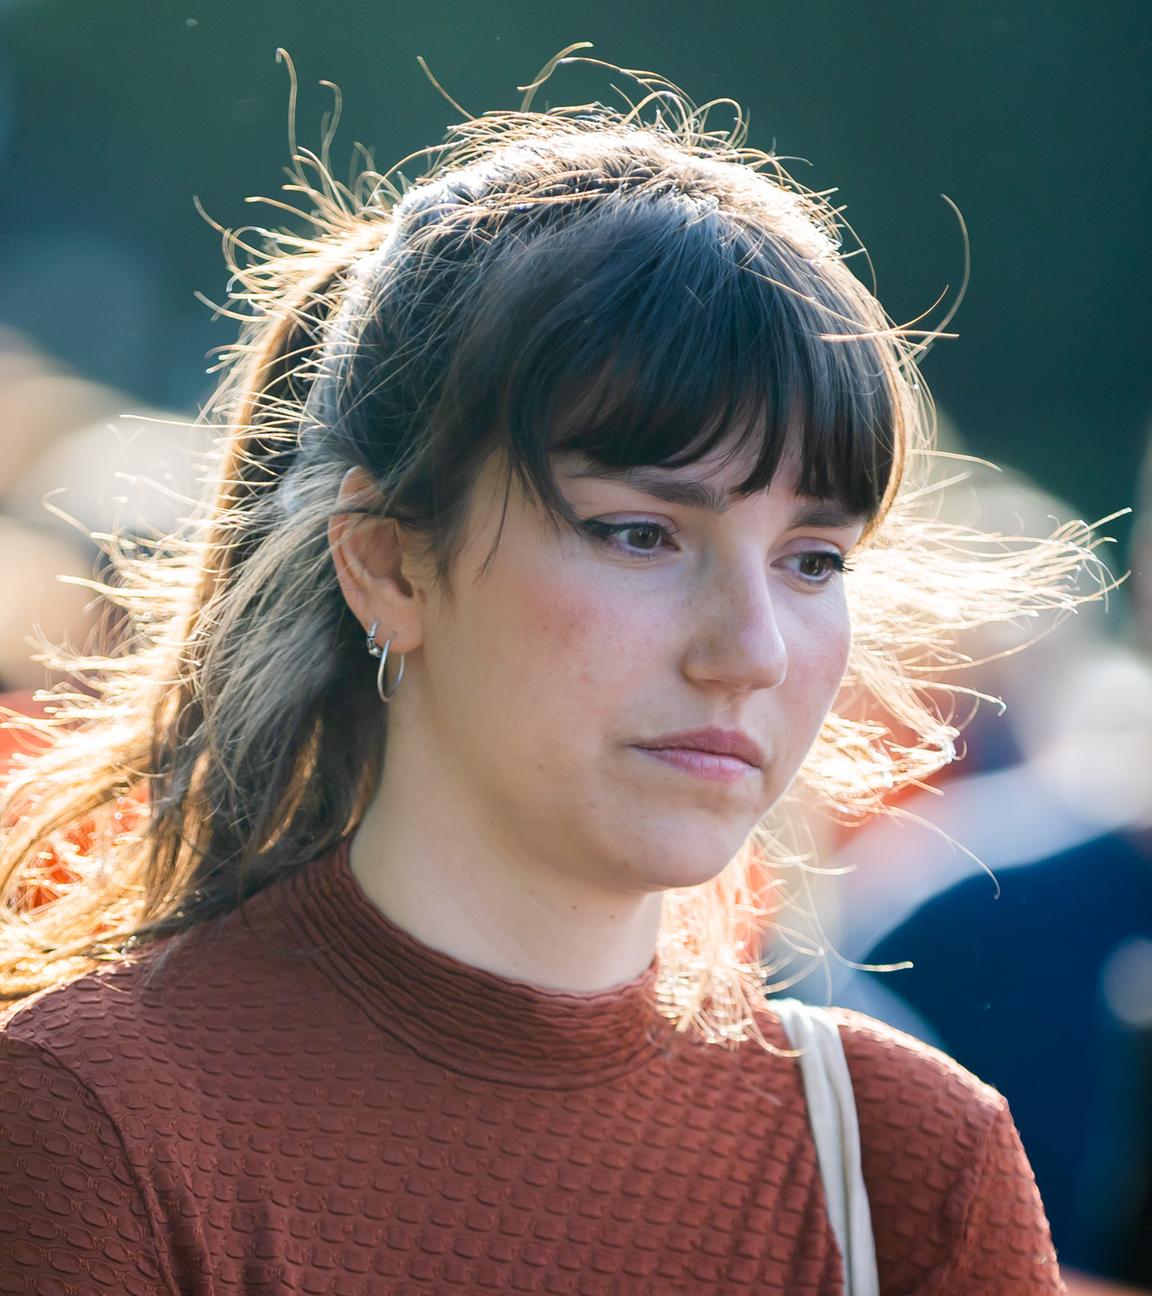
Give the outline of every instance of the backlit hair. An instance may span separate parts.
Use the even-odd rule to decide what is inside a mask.
[[[426,168],[415,181],[369,168],[347,186],[334,180],[326,141],[319,155],[294,148],[293,192],[304,191],[310,231],[235,231],[224,238],[240,329],[206,419],[219,433],[210,500],[193,524],[148,552],[116,549],[117,578],[94,587],[126,613],[133,633],[111,657],[54,656],[49,664],[85,674],[92,692],[57,692],[47,751],[19,763],[1,806],[0,890],[5,898],[0,993],[15,999],[221,913],[328,850],[355,829],[378,784],[385,721],[363,635],[337,584],[326,531],[345,472],[365,467],[379,487],[380,511],[399,520],[426,550],[449,597],[472,482],[492,453],[558,527],[576,523],[548,468],[552,451],[575,448],[605,468],[690,465],[721,446],[752,453],[744,492],[765,490],[788,451],[799,458],[801,492],[843,503],[869,520],[848,586],[855,638],[843,694],[804,764],[795,789],[842,814],[861,814],[951,760],[957,728],[934,676],[954,664],[953,631],[1076,604],[1078,575],[1092,564],[1092,532],[1077,523],[1042,541],[995,538],[934,521],[928,471],[933,413],[915,362],[934,332],[895,327],[846,262],[841,219],[825,198],[796,184],[773,156],[746,146],[743,120],[722,131],[676,87],[648,73],[629,72],[642,102],[532,109],[534,90],[555,71],[556,57],[516,110],[466,119],[416,159]],[[774,873],[791,861],[771,813],[714,881],[665,894],[657,993],[661,1012],[714,1041],[761,1037],[754,1014],[766,981],[757,946],[779,908]]]

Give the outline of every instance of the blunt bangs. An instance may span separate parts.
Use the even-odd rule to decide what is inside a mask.
[[[754,467],[735,491],[745,496],[768,488],[787,453],[799,463],[798,491],[839,504],[872,522],[880,515],[900,462],[901,417],[899,360],[888,326],[870,297],[833,253],[815,260],[746,220],[679,195],[639,200],[620,194],[567,223],[523,240],[491,273],[449,388],[457,414],[486,423],[504,441],[511,470],[554,516],[576,523],[552,478],[550,454],[577,451],[608,472],[643,466],[686,467],[723,448],[725,460],[755,449]]]

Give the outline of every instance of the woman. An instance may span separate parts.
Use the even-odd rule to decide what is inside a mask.
[[[214,498],[195,537],[125,568],[112,597],[134,615],[133,651],[97,665],[98,696],[63,700],[56,746],[23,769],[8,795],[6,993],[22,997],[3,1034],[6,1200],[0,1238],[10,1289],[161,1293],[466,1291],[839,1293],[847,1288],[796,1055],[764,992],[782,851],[770,812],[792,787],[849,809],[943,765],[956,732],[928,692],[950,628],[1076,601],[1068,579],[1091,555],[1073,536],[987,553],[986,537],[942,534],[922,512],[927,415],[910,332],[893,328],[839,254],[835,213],[658,79],[639,75],[656,114],[587,106],[489,115],[454,128],[424,177],[402,191],[372,172],[350,193],[315,159],[318,237],[276,239],[240,272],[247,315],[216,410],[222,435]],[[947,1058],[863,1016],[840,1012],[881,1289],[898,1293],[1062,1291],[1035,1184],[1003,1099]],[[48,903],[20,904],[52,843],[88,817],[92,844]]]

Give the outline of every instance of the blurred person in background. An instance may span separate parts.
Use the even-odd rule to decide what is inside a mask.
[[[90,646],[99,621],[92,592],[59,578],[92,578],[99,552],[87,533],[97,519],[84,507],[88,492],[81,493],[82,522],[69,528],[43,508],[41,497],[32,494],[30,480],[40,461],[74,430],[111,409],[111,392],[62,370],[11,329],[0,329],[0,551],[3,555],[3,578],[0,582],[0,705],[17,713],[44,717],[44,705],[35,694],[60,679],[31,657],[32,643]],[[16,752],[37,743],[32,732],[13,725],[0,728],[0,771]]]
[[[193,501],[205,433],[155,409],[126,414],[124,394],[69,373],[12,330],[0,329],[0,552],[4,556],[0,596],[0,777],[19,755],[43,749],[51,728],[29,726],[28,720],[50,721],[53,689],[87,689],[84,674],[70,672],[54,645],[83,656],[112,654],[127,622],[120,609],[95,592],[112,573],[99,538],[115,534],[124,547],[174,531]],[[91,843],[93,821],[83,818],[54,846],[44,845],[44,877],[21,889],[22,903],[48,901],[55,889],[76,881]]]
[[[1022,653],[1016,651],[1025,631],[999,626],[968,638],[969,655],[983,664],[957,677],[1008,703],[1003,718],[985,704],[965,731],[966,763],[944,781],[943,797],[923,793],[900,803],[900,817],[868,825],[832,862],[852,869],[838,893],[816,886],[841,914],[830,943],[848,960],[885,966],[911,961],[913,968],[869,975],[839,963],[831,979],[836,1000],[864,1009],[935,1044],[988,1078],[1010,1101],[1048,1210],[1055,1240],[1073,1292],[1120,1291],[1105,1279],[1152,1289],[1152,1231],[1148,1223],[1152,1172],[1152,787],[1152,672],[1147,643],[1137,634],[1131,647],[1106,636],[1096,608],[1089,607]],[[1016,515],[1025,530],[1064,508],[1025,482],[981,493],[1000,528]],[[1130,592],[1141,628],[1149,601],[1147,472],[1135,530]]]
[[[17,711],[44,712],[34,693],[59,681],[59,675],[31,655],[31,647],[62,644],[106,654],[116,636],[116,610],[80,583],[108,574],[101,545],[92,538],[115,534],[126,542],[164,535],[175,529],[192,504],[198,485],[199,456],[208,448],[205,433],[160,410],[124,413],[127,396],[66,371],[13,331],[0,328],[0,540],[4,557],[0,600],[0,696]],[[0,741],[12,742],[10,730],[0,732]]]
[[[982,533],[937,525],[920,507],[931,425],[914,364],[921,349],[844,266],[835,211],[655,77],[629,73],[660,110],[529,106],[553,59],[517,112],[468,120],[404,189],[373,171],[337,200],[325,156],[297,155],[294,183],[315,201],[313,242],[286,232],[238,272],[249,314],[219,398],[214,493],[197,529],[106,591],[132,618],[131,652],[89,666],[95,699],[72,698],[53,748],[21,766],[3,809],[5,895],[38,876],[44,844],[86,814],[107,813],[78,884],[8,915],[1,984],[13,1001],[0,1042],[9,1121],[0,1163],[14,1208],[0,1215],[0,1255],[26,1287],[76,1273],[92,1288],[215,1293],[332,1286],[368,1294],[387,1282],[433,1290],[522,1289],[581,1274],[584,1291],[1044,1294],[1063,1290],[1036,1187],[1005,1100],[949,1058],[860,1013],[802,1014],[766,993],[765,967],[749,953],[778,907],[751,879],[765,861],[784,866],[772,815],[796,781],[834,807],[869,804],[947,763],[957,734],[921,684],[949,663],[952,632],[1090,598],[1068,584],[1093,558],[1087,528],[989,553]],[[821,1057],[849,1096],[831,1152],[852,1168],[846,1208],[809,1080]],[[127,831],[117,807],[142,791],[147,813]],[[797,1060],[787,1023],[814,1033]],[[83,1230],[60,1202],[85,1202]]]

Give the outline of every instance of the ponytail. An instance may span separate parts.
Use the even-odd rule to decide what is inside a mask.
[[[0,997],[16,998],[69,978],[97,961],[233,908],[274,878],[324,852],[354,826],[379,776],[382,718],[359,660],[357,627],[340,596],[328,550],[327,523],[345,465],[302,455],[304,433],[321,434],[312,393],[323,368],[325,331],[355,261],[382,240],[380,219],[343,230],[306,254],[276,262],[277,294],[264,290],[264,309],[246,321],[228,362],[234,367],[204,417],[226,429],[217,442],[209,503],[184,536],[170,537],[143,558],[128,543],[106,549],[115,575],[92,588],[126,612],[130,631],[113,656],[82,658],[59,651],[44,659],[49,666],[88,676],[90,692],[56,690],[44,721],[9,715],[9,723],[38,732],[47,748],[34,758],[19,758],[0,795]]]

